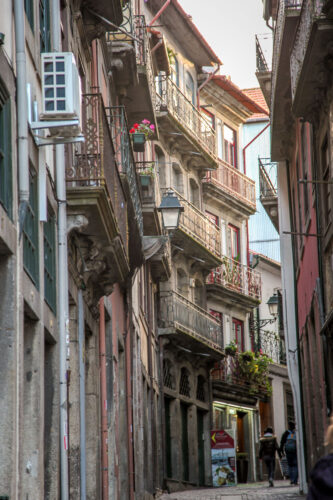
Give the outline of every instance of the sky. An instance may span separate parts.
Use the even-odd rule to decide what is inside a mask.
[[[255,76],[256,63],[255,44],[255,34],[271,33],[262,16],[262,0],[178,0],[185,11],[189,14],[199,30],[222,62],[221,74],[230,75],[233,82],[241,88],[259,87],[258,81]]]

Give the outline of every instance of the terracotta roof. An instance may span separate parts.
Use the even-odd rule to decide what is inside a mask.
[[[250,111],[253,113],[262,115],[267,117],[268,113],[268,108],[262,106],[259,102],[255,101],[252,97],[243,91],[235,84],[231,81],[230,77],[223,75],[215,75],[212,79],[218,86],[227,92],[233,97],[246,107]]]
[[[265,120],[269,114],[269,109],[263,94],[260,88],[258,87],[259,88],[255,88],[243,89],[243,92],[254,101],[262,108],[265,110],[265,113],[255,113],[255,114],[251,116],[250,120],[258,120],[263,119]]]

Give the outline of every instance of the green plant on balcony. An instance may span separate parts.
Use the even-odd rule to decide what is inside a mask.
[[[230,356],[235,356],[238,350],[238,348],[237,344],[233,341],[231,341],[225,348],[225,353]]]
[[[151,182],[152,178],[153,179],[155,175],[154,163],[147,163],[144,168],[139,171],[141,185],[144,186],[148,186]]]
[[[250,385],[250,393],[254,394],[258,392],[258,390],[263,389],[269,397],[272,393],[272,388],[269,379],[269,370],[268,372],[269,364],[273,361],[267,355],[260,352],[245,351],[239,354],[238,360],[239,362],[239,375],[246,380],[247,380]]]

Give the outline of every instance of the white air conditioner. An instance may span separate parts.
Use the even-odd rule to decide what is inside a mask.
[[[41,120],[48,120],[53,121],[78,119],[80,124],[81,112],[81,96],[80,81],[73,53],[68,52],[42,53],[42,91],[43,95]]]

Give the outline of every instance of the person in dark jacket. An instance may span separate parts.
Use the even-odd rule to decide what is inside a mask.
[[[331,417],[330,425],[327,430],[325,444],[327,448],[328,454],[317,462],[310,474],[310,482],[309,491],[307,496],[307,500],[329,500],[333,499],[333,417]]]
[[[266,465],[268,473],[269,486],[273,488],[274,484],[275,460],[276,452],[278,452],[280,459],[281,457],[280,449],[277,442],[276,436],[273,435],[273,431],[272,427],[267,427],[265,431],[264,435],[260,440],[259,459],[263,459]]]
[[[283,433],[280,444],[280,450],[282,455],[285,452],[288,464],[289,471],[289,475],[291,484],[297,485],[298,479],[297,449],[296,446],[296,427],[294,422],[290,421],[288,423],[288,429]]]

